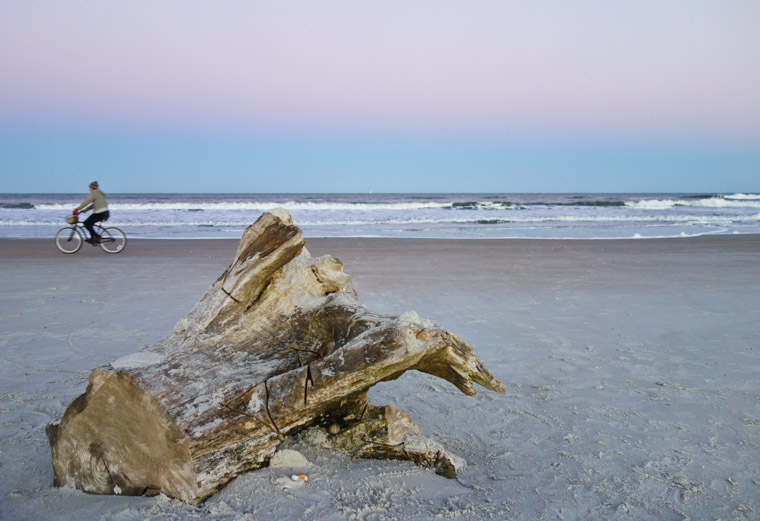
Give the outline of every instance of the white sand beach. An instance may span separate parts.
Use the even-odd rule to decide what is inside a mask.
[[[468,462],[457,480],[448,480],[409,462],[351,459],[316,447],[306,439],[285,442],[309,461],[246,473],[197,508],[169,498],[94,496],[69,488],[54,488],[46,424],[61,419],[66,406],[85,389],[90,371],[160,340],[184,316],[233,259],[236,240],[132,240],[122,254],[110,255],[86,245],[77,255],[61,255],[50,240],[0,240],[0,520],[35,520],[331,520],[454,519],[479,520],[751,520],[760,518],[760,235],[641,240],[497,240],[307,239],[306,246],[313,256],[329,254],[341,260],[359,296],[369,309],[396,315],[412,310],[460,335],[508,390],[504,396],[483,389],[469,398],[444,381],[416,371],[374,387],[369,396],[375,405],[391,404],[409,413],[428,435]],[[300,485],[283,478],[301,469],[310,479]]]

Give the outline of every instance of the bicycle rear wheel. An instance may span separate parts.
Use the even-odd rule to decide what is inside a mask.
[[[83,242],[82,236],[78,229],[74,227],[64,227],[58,231],[55,237],[55,244],[58,250],[66,254],[71,254],[75,253],[81,249]]]
[[[114,227],[110,227],[102,230],[100,237],[100,246],[106,253],[113,254],[120,253],[125,248],[127,241],[126,235],[119,229]]]

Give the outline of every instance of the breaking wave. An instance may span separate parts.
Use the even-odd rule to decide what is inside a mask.
[[[625,202],[625,206],[646,210],[665,210],[677,207],[712,208],[751,208],[755,207],[760,208],[760,195],[749,194],[736,194],[728,196],[712,196],[700,198],[662,199],[653,199]]]
[[[366,233],[385,236],[416,237],[423,233],[427,236],[448,238],[482,236],[497,237],[530,236],[577,238],[590,237],[629,237],[635,233],[647,235],[661,232],[668,235],[715,233],[760,233],[760,195],[748,193],[727,194],[115,194],[110,197],[111,219],[109,223],[139,237],[235,237],[263,213],[277,207],[288,208],[295,223],[313,236],[361,236]],[[45,237],[65,225],[65,219],[82,199],[77,194],[0,194],[0,236],[25,237]]]
[[[137,211],[159,211],[163,210],[186,211],[254,211],[261,212],[283,207],[293,211],[303,210],[310,211],[361,211],[384,210],[395,211],[446,208],[453,203],[422,202],[388,203],[318,203],[290,201],[286,202],[215,202],[131,203],[109,203],[109,209],[114,210]],[[70,204],[42,203],[34,205],[34,209],[62,211],[71,211],[72,207]]]
[[[299,221],[299,226],[359,226],[393,224],[403,225],[426,224],[480,224],[491,225],[495,224],[546,223],[558,222],[569,223],[687,223],[722,224],[744,222],[760,222],[760,213],[746,216],[697,216],[681,215],[659,216],[634,215],[620,216],[569,216],[565,215],[533,217],[521,216],[489,219],[476,217],[468,218],[403,218],[397,217],[366,219],[310,219]],[[121,216],[120,218],[108,220],[108,225],[118,226],[151,227],[199,226],[204,227],[235,227],[251,225],[250,219],[228,220],[167,220],[145,221],[132,219],[127,216]],[[65,225],[62,219],[48,220],[30,220],[0,219],[0,226],[38,226]]]

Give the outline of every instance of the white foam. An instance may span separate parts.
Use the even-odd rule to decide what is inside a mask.
[[[554,222],[575,223],[657,222],[672,223],[708,223],[721,224],[760,221],[760,213],[749,215],[605,215],[601,216],[587,215],[549,215],[532,217],[511,215],[507,218],[495,218],[491,224],[524,223],[550,223]],[[484,219],[477,216],[470,218],[451,218],[447,216],[440,218],[378,218],[374,216],[367,216],[366,220],[354,219],[302,219],[295,223],[299,227],[316,226],[340,226],[450,224],[483,224]],[[251,219],[227,220],[170,220],[138,221],[122,215],[120,220],[109,221],[108,226],[128,226],[132,228],[191,227],[225,228],[236,227],[244,228],[251,224]],[[46,221],[39,220],[29,221],[10,219],[0,219],[0,226],[58,226],[62,227],[66,224],[58,219]]]
[[[515,202],[478,200],[479,196],[442,197],[421,195],[417,198],[392,195],[371,200],[341,196],[284,196],[289,202],[268,202],[265,196],[252,201],[243,196],[188,195],[178,194],[117,198],[111,201],[112,218],[106,225],[119,227],[131,238],[199,239],[206,238],[238,238],[263,211],[276,212],[284,206],[292,216],[293,223],[302,228],[306,237],[402,237],[451,239],[512,238],[557,238],[561,239],[630,238],[636,232],[648,237],[653,235],[675,237],[683,233],[691,236],[708,233],[760,233],[760,194],[736,193],[710,196],[665,195],[642,198],[614,194],[601,197],[566,197],[549,194],[543,199],[515,195]],[[0,237],[15,238],[39,237],[50,238],[63,226],[73,204],[63,195],[44,203],[7,204],[0,208]]]
[[[626,206],[640,209],[649,210],[662,210],[669,209],[675,206],[679,202],[674,200],[658,200],[654,199],[652,200],[630,201],[625,202]]]
[[[675,200],[667,199],[655,199],[625,202],[626,207],[635,208],[645,210],[667,210],[677,206],[682,207],[709,208],[727,208],[760,207],[760,196],[756,196],[740,194],[736,194],[736,196],[724,197],[715,197],[700,199],[679,199]]]
[[[109,210],[126,210],[147,211],[168,210],[241,211],[256,211],[261,212],[284,207],[290,210],[307,210],[311,211],[328,210],[348,211],[387,210],[410,210],[451,207],[452,203],[433,202],[375,203],[318,203],[290,201],[286,202],[231,202],[186,202],[164,203],[109,203]],[[43,210],[64,211],[70,212],[72,208],[71,204],[46,203],[34,204],[35,209]]]
[[[737,193],[737,194],[723,196],[727,199],[746,200],[760,200],[760,194],[750,194]]]

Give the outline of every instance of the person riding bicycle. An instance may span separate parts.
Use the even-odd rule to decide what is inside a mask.
[[[85,220],[84,225],[90,234],[90,238],[86,241],[92,244],[96,244],[100,241],[100,237],[94,230],[94,224],[98,222],[107,220],[110,215],[106,201],[105,194],[99,189],[99,185],[97,181],[93,181],[89,186],[90,193],[86,199],[72,211],[75,215],[93,209],[93,213]]]

